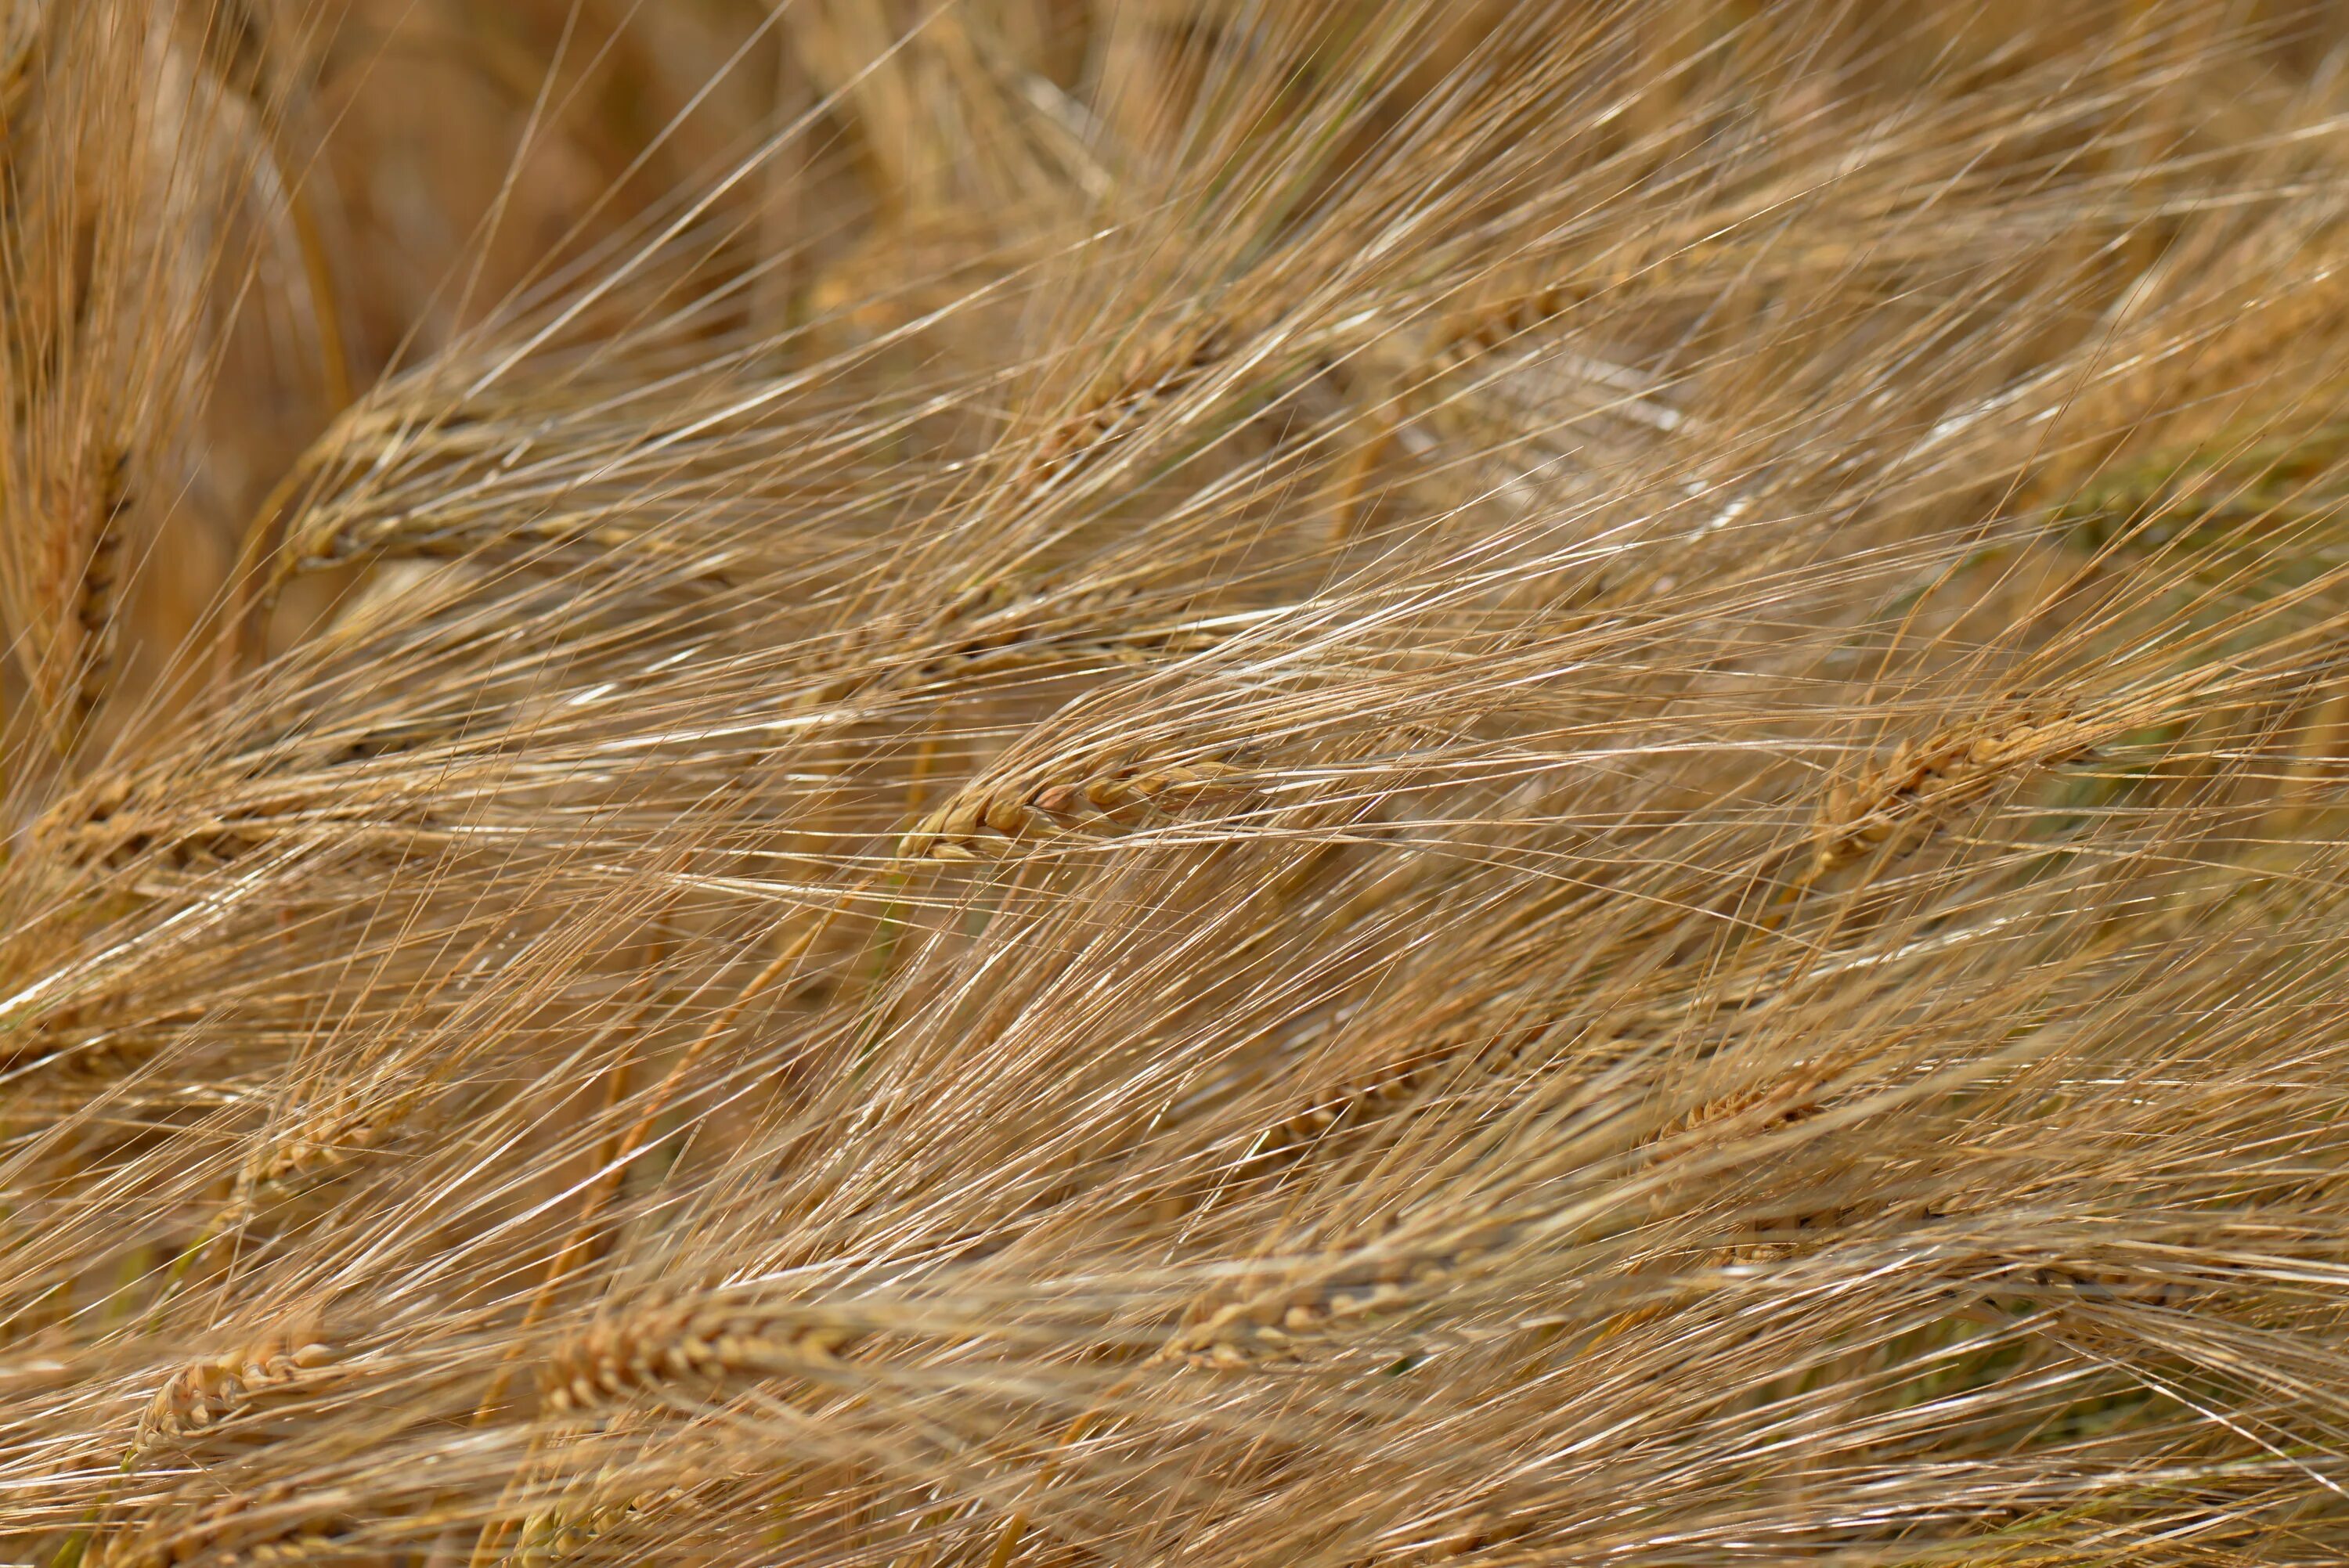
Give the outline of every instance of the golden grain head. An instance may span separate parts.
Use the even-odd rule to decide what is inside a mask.
[[[880,0],[16,0],[0,18],[0,1557],[13,1563],[754,1565],[2033,1563],[2187,1568],[2347,1561],[2349,923],[2348,142],[2339,7],[2316,0],[1761,7],[1725,0],[999,0],[939,7]]]

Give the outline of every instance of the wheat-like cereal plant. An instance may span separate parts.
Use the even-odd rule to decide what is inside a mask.
[[[1112,1565],[2325,1564],[2349,1557],[2349,11],[2333,0],[1808,6],[1673,0],[14,0],[0,24],[0,1563],[1109,1568]]]

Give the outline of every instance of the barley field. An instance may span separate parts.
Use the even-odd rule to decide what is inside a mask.
[[[2292,0],[0,0],[0,1563],[30,1565],[1462,1568],[2208,1568],[2349,1562],[2349,4]]]

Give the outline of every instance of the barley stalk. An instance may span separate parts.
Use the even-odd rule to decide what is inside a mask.
[[[838,1355],[870,1329],[854,1315],[815,1313],[777,1314],[699,1307],[689,1305],[645,1311],[595,1328],[557,1350],[542,1375],[542,1398],[546,1408],[561,1413],[586,1413],[627,1398],[673,1384],[704,1387],[730,1378],[829,1370],[837,1365]]]
[[[899,841],[898,855],[907,860],[976,861],[1016,853],[1040,836],[1055,832],[1099,834],[1130,829],[1154,820],[1170,820],[1187,806],[1231,790],[1246,770],[1236,765],[1206,757],[1154,766],[1133,764],[1081,777],[1043,783],[978,781],[963,788],[916,823]]]
[[[1974,803],[2039,771],[2074,762],[2141,721],[2146,709],[2138,706],[2097,713],[2059,707],[2042,714],[1971,721],[1914,743],[1903,739],[1886,760],[1832,786],[1818,813],[1810,865],[1801,879],[1805,884],[1871,854],[1888,858],[1914,846],[1947,813]]]
[[[134,1455],[185,1442],[270,1399],[319,1383],[318,1374],[334,1367],[338,1358],[335,1348],[299,1324],[276,1329],[243,1346],[183,1367],[165,1382],[142,1416],[133,1445]]]

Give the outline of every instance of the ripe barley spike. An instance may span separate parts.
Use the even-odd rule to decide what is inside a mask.
[[[1606,0],[0,0],[0,1565],[815,1568],[2243,1568],[2349,1563],[2349,6],[2341,0],[1933,0],[1837,5]]]

